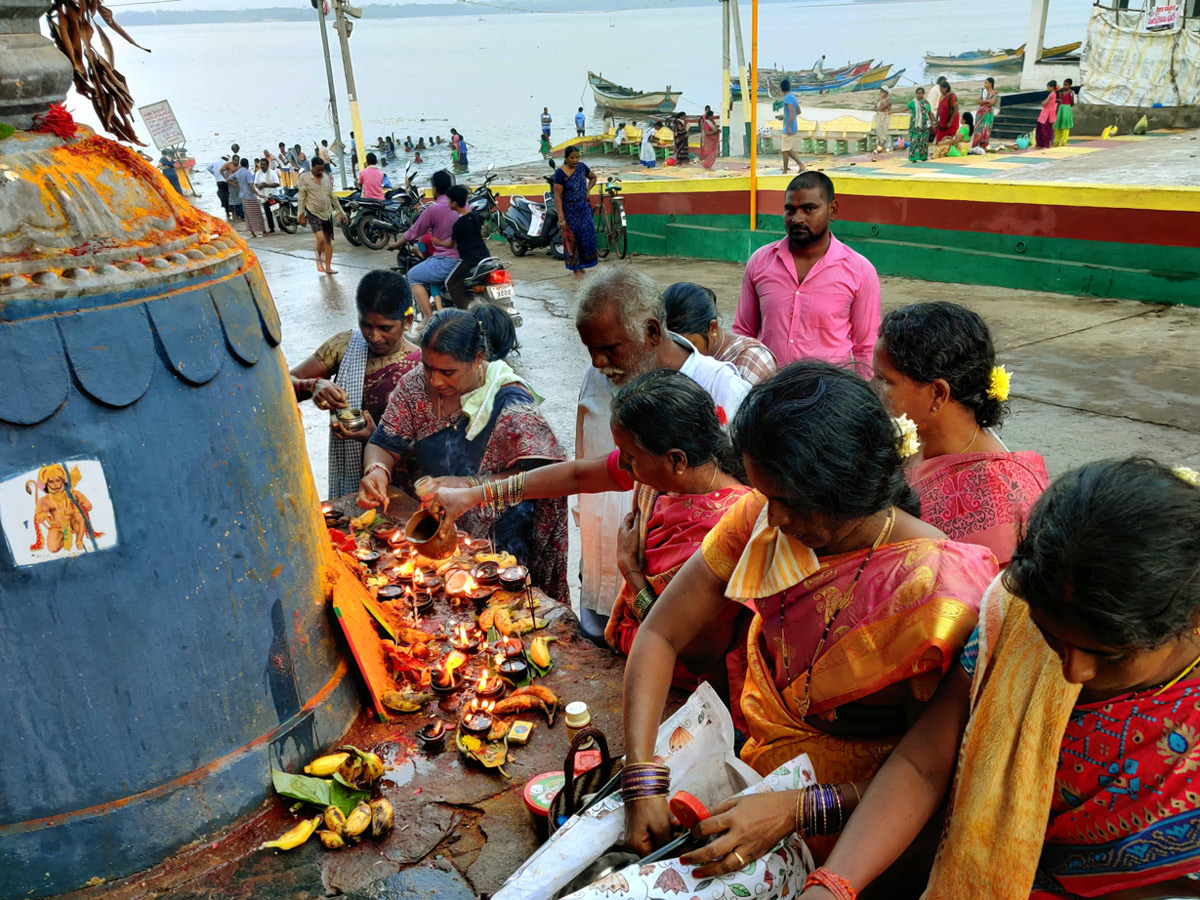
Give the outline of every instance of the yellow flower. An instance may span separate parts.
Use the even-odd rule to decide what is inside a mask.
[[[1200,488],[1200,473],[1188,467],[1181,467],[1171,469],[1174,475],[1183,481],[1195,487]]]
[[[902,460],[912,456],[919,450],[920,444],[917,427],[907,415],[903,414],[893,420],[897,431],[897,451]]]
[[[1009,398],[1011,376],[1003,365],[994,367],[991,371],[987,393],[989,398],[1004,402]]]

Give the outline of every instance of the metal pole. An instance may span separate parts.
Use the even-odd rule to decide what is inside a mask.
[[[730,19],[729,0],[720,0],[722,13],[722,80],[721,111],[722,133],[722,156],[727,158],[730,154],[730,124],[732,116],[732,107],[730,69]]]
[[[350,27],[345,14],[346,0],[334,0],[337,23],[335,30],[338,31],[350,110],[353,133],[356,137],[355,141],[357,164],[360,172],[365,166],[365,137],[362,130],[348,40]]]
[[[743,122],[748,123],[751,117],[751,109],[756,100],[756,96],[750,96],[747,77],[742,31],[740,24],[739,0],[731,0],[730,8],[732,15],[732,24],[735,34],[740,84],[742,88]],[[750,153],[749,149],[746,145],[747,141],[744,136],[743,143],[743,153]]]
[[[316,9],[321,35],[325,64],[327,73],[329,93],[329,101],[335,138],[335,146],[341,147],[340,127],[337,110],[334,79],[324,18],[320,0],[317,0]],[[341,189],[346,190],[345,168],[340,153],[338,166]]]
[[[757,207],[757,87],[758,75],[758,19],[759,5],[758,0],[751,0],[752,4],[751,64],[750,87],[751,102],[750,131],[750,232],[756,231]]]

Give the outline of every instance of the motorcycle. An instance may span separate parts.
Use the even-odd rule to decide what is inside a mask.
[[[424,208],[421,191],[416,185],[417,179],[410,176],[411,163],[405,169],[406,187],[395,188],[385,193],[385,201],[359,199],[358,204],[358,215],[355,225],[355,233],[362,245],[374,250],[384,249],[395,238],[408,230]]]
[[[346,239],[354,246],[361,246],[357,233],[357,218],[360,214],[359,209],[359,202],[361,198],[361,192],[357,189],[339,200],[347,219],[341,222],[339,226]]]
[[[298,188],[287,188],[276,190],[266,197],[265,202],[270,209],[281,230],[289,234],[293,234],[297,231],[298,223],[298,209],[297,204]]]
[[[502,228],[502,222],[499,210],[497,195],[491,190],[490,185],[496,176],[492,174],[495,167],[494,163],[488,166],[487,174],[483,184],[473,190],[468,201],[468,207],[479,215],[483,223],[482,230],[482,236],[485,241],[495,233],[500,233]]]
[[[544,194],[542,203],[531,202],[520,196],[513,197],[508,210],[503,214],[501,232],[507,240],[514,256],[522,257],[530,250],[545,247],[558,259],[565,259],[565,247],[552,194],[553,174],[545,177],[548,189]],[[548,160],[551,170],[556,168],[554,161]]]
[[[482,300],[499,307],[508,313],[517,327],[523,325],[523,318],[514,306],[514,289],[511,278],[503,261],[496,257],[488,257],[477,264],[464,280],[464,290],[469,300]],[[426,247],[421,241],[405,243],[398,251],[395,269],[406,275],[413,266],[427,258],[432,249]],[[429,285],[431,299],[436,299],[446,290],[445,285]]]

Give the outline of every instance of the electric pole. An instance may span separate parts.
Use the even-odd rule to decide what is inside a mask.
[[[320,29],[329,90],[329,101],[335,138],[335,149],[338,154],[338,166],[341,189],[346,190],[345,169],[335,92],[335,85],[325,23],[325,13],[322,7],[322,0],[311,0],[312,4],[316,10]]]
[[[348,40],[354,24],[346,17],[361,18],[362,10],[349,4],[348,0],[333,0],[336,21],[334,26],[339,35],[341,53],[344,69],[356,155],[357,166],[360,171],[365,167],[365,138],[362,129]]]

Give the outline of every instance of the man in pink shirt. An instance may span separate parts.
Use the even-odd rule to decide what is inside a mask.
[[[366,199],[381,201],[385,199],[383,190],[384,172],[377,167],[378,159],[375,153],[367,153],[366,158],[366,166],[358,173],[358,179],[361,189],[361,196]]]
[[[838,364],[854,364],[856,371],[865,378],[871,377],[873,350],[881,320],[881,296],[878,275],[870,262],[834,237],[828,227],[838,208],[832,182],[822,171],[806,170],[789,182],[785,195],[783,220],[787,238],[756,250],[748,262],[738,302],[733,332],[760,340],[774,353],[780,367],[798,359],[819,359]]]

